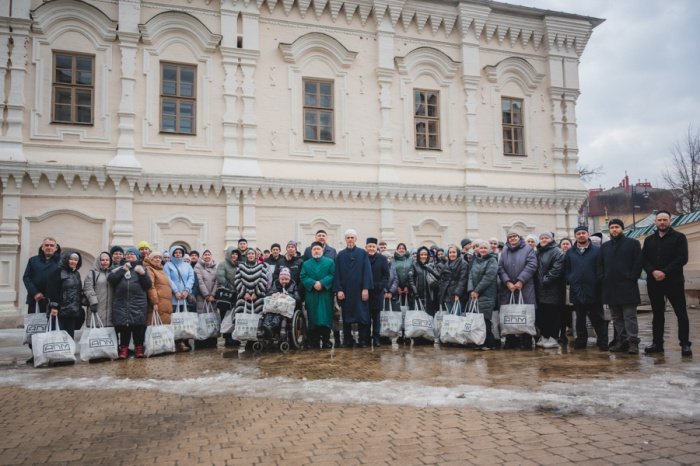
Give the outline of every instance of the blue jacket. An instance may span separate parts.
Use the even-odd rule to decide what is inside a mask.
[[[185,263],[182,257],[178,259],[174,258],[173,253],[176,249],[182,249],[178,246],[174,246],[170,248],[170,262],[166,263],[164,267],[164,271],[168,277],[173,294],[172,301],[173,304],[177,304],[177,300],[175,296],[175,292],[181,292],[186,291],[190,294],[192,294],[195,278],[193,269],[189,264]]]

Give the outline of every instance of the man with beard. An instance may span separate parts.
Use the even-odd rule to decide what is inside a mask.
[[[336,267],[334,281],[334,290],[341,307],[343,324],[344,347],[349,348],[353,347],[352,328],[353,323],[358,324],[359,342],[359,347],[363,348],[368,346],[369,327],[370,321],[368,302],[369,296],[369,290],[373,288],[372,273],[368,255],[364,250],[356,247],[357,233],[354,229],[348,229],[345,233],[346,248],[338,253],[336,260]]]
[[[383,255],[378,253],[377,239],[369,236],[366,240],[366,251],[368,255],[372,274],[373,287],[369,290],[369,307],[371,322],[372,342],[375,347],[380,346],[380,313],[383,307],[385,298],[390,298],[392,293],[388,293],[390,270],[387,258]],[[364,341],[369,341],[369,335],[365,335]]]
[[[576,313],[576,338],[574,342],[574,349],[585,349],[587,345],[588,335],[586,323],[586,318],[589,318],[597,334],[597,346],[602,351],[608,351],[608,322],[604,320],[600,283],[597,274],[597,264],[600,248],[590,241],[588,229],[586,226],[579,226],[574,229],[574,234],[576,242],[566,253],[565,268],[566,279],[570,286],[570,300]]]
[[[637,313],[637,306],[641,301],[638,284],[638,279],[641,274],[643,259],[639,242],[624,235],[624,223],[619,219],[612,219],[609,223],[610,240],[602,244],[598,264],[598,274],[602,282],[602,289],[603,303],[609,305],[618,339],[617,343],[610,348],[610,352],[622,352],[626,351],[630,354],[638,354],[639,348]]]
[[[683,356],[692,356],[691,345],[689,338],[689,321],[687,312],[684,285],[683,267],[688,261],[688,248],[687,239],[684,234],[674,230],[671,226],[671,214],[665,210],[659,210],[655,218],[656,232],[645,239],[642,251],[647,278],[647,289],[653,312],[653,344],[645,348],[645,354],[664,353],[663,338],[665,322],[665,298],[669,300],[677,317],[679,342]]]

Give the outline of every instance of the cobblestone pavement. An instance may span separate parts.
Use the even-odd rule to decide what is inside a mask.
[[[618,355],[600,352],[592,347],[584,351],[541,350],[480,352],[461,348],[424,346],[368,349],[254,354],[217,349],[138,360],[35,369],[16,362],[28,356],[28,350],[16,344],[22,333],[4,331],[0,333],[0,464],[345,464],[568,464],[699,464],[700,456],[700,364],[681,356],[674,339],[667,337],[667,352],[664,356]],[[642,343],[650,341],[650,314],[640,314]],[[691,313],[692,335],[699,335],[698,312]],[[675,335],[675,316],[667,315],[668,335]]]

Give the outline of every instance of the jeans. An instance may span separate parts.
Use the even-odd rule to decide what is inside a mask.
[[[653,342],[659,346],[663,346],[663,342],[665,321],[665,299],[667,297],[676,315],[678,323],[678,337],[680,345],[689,344],[689,321],[687,311],[684,284],[683,282],[672,283],[668,283],[664,281],[660,282],[649,280],[647,283],[647,288],[652,308],[653,314],[652,326],[653,330]]]
[[[612,305],[609,306],[613,320],[614,326],[619,339],[618,343],[639,343],[638,333],[637,312],[637,304],[632,304]]]

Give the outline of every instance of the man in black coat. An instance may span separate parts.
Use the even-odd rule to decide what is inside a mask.
[[[59,269],[60,263],[61,250],[55,239],[47,237],[43,241],[36,256],[31,257],[28,262],[23,277],[23,281],[27,291],[26,303],[28,306],[28,313],[43,312],[47,311],[47,302],[46,295],[48,287],[48,282],[52,275]]]
[[[366,250],[369,258],[373,281],[373,288],[369,290],[369,307],[370,313],[373,345],[376,347],[380,346],[380,313],[383,307],[385,298],[390,298],[392,293],[388,293],[390,272],[390,267],[387,258],[383,255],[378,253],[378,239],[369,236],[366,240]]]
[[[323,255],[332,259],[335,259],[337,255],[337,250],[326,243],[327,237],[327,231],[321,229],[316,232],[315,237],[315,241],[320,242],[323,246]],[[311,250],[311,246],[306,248],[304,253],[302,257],[304,261],[308,260],[312,258]]]
[[[672,306],[678,320],[678,336],[683,356],[692,356],[689,338],[689,321],[687,312],[684,285],[683,267],[688,261],[688,244],[685,235],[671,228],[671,216],[668,211],[659,210],[655,218],[656,232],[645,239],[642,251],[647,278],[647,289],[653,312],[653,344],[644,349],[646,354],[663,353],[663,338],[665,322],[665,298],[667,298]]]
[[[637,313],[637,307],[641,301],[638,284],[642,268],[642,254],[639,242],[624,235],[624,223],[619,219],[611,219],[608,226],[611,240],[602,244],[598,261],[598,274],[602,284],[602,291],[603,303],[609,306],[618,337],[618,341],[610,348],[610,352],[621,352],[626,351],[631,354],[638,354],[639,348]]]

